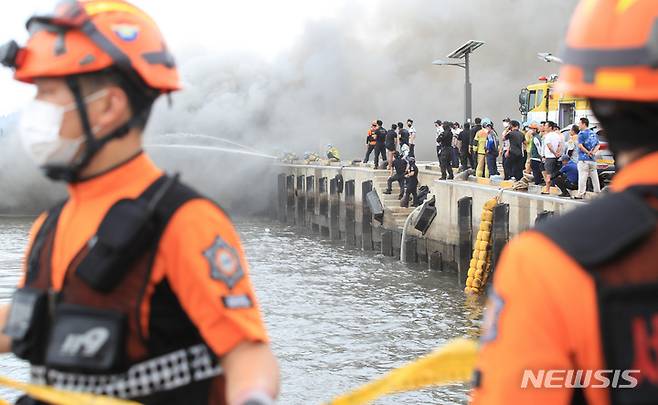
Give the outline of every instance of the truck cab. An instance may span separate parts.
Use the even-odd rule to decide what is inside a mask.
[[[539,77],[540,82],[532,84],[521,90],[519,97],[520,111],[522,113],[524,121],[534,121],[538,122],[547,121],[557,122],[561,129],[577,123],[578,118],[585,117],[589,118],[590,122],[593,126],[597,126],[598,123],[590,108],[589,103],[586,99],[575,97],[555,91],[554,87],[557,80],[557,75],[552,75],[551,77]]]

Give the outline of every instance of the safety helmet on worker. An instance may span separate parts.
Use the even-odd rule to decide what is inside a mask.
[[[20,48],[15,41],[11,41],[0,48],[0,63],[15,70],[15,79],[29,83],[39,78],[63,78],[73,95],[83,131],[85,145],[77,161],[64,164],[50,164],[41,167],[51,179],[72,182],[80,180],[80,173],[109,141],[123,137],[133,128],[141,128],[145,124],[154,101],[159,95],[180,89],[179,75],[173,57],[168,50],[163,37],[155,23],[146,13],[124,0],[61,0],[51,14],[31,16],[26,25],[30,35],[26,46]],[[87,111],[85,98],[82,93],[80,77],[89,74],[99,74],[113,77],[114,82],[125,91],[130,102],[131,117],[111,132],[99,138],[94,135]]]
[[[22,49],[13,41],[6,45],[0,62],[15,69],[15,79],[30,83],[38,77],[62,77],[102,71],[112,67],[133,79],[137,77],[149,88],[162,93],[167,93],[180,89],[180,80],[173,57],[169,52],[163,37],[154,21],[144,12],[135,6],[123,0],[63,0],[58,3],[52,14],[31,16],[26,25],[31,37]]]
[[[590,98],[645,102],[658,101],[658,2],[654,0],[601,0],[599,1],[582,1],[578,6],[573,16],[562,55],[563,65],[560,72],[558,86],[559,91],[577,96]]]

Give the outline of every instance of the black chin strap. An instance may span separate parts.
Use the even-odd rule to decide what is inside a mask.
[[[83,153],[78,162],[70,165],[45,165],[43,169],[47,177],[57,181],[65,181],[69,183],[74,183],[81,180],[80,173],[84,168],[88,166],[92,159],[109,141],[123,137],[135,126],[139,120],[140,113],[134,113],[132,117],[126,122],[110,133],[99,139],[95,138],[90,124],[85,101],[80,86],[78,77],[74,76],[70,76],[66,78],[67,84],[73,95],[84,133],[85,138],[84,149]]]

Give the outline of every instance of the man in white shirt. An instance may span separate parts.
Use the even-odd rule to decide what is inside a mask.
[[[557,124],[549,120],[546,124],[549,130],[544,137],[543,147],[544,165],[544,171],[543,173],[546,185],[541,194],[550,194],[551,179],[558,170],[558,160],[562,155],[564,147],[564,143]]]
[[[412,119],[408,119],[406,123],[408,128],[409,135],[409,146],[410,150],[409,152],[409,156],[415,157],[415,150],[416,130],[414,124],[413,126],[413,121]]]

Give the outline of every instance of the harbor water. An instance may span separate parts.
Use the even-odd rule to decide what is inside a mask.
[[[467,303],[453,273],[430,272],[425,266],[409,267],[393,259],[375,253],[358,251],[284,225],[263,220],[236,219],[236,225],[241,235],[251,267],[251,275],[282,373],[280,404],[305,405],[321,404],[335,396],[367,382],[393,368],[403,365],[432,350],[451,338],[465,336],[475,337],[480,326],[481,308]],[[20,277],[22,259],[32,218],[16,218],[0,217],[0,301],[7,303]],[[376,404],[463,404],[467,402],[468,386],[460,384],[397,395],[379,400]],[[0,355],[0,374],[22,379],[26,378],[27,366],[10,355]],[[15,398],[15,393],[0,389],[0,396],[6,399]]]

